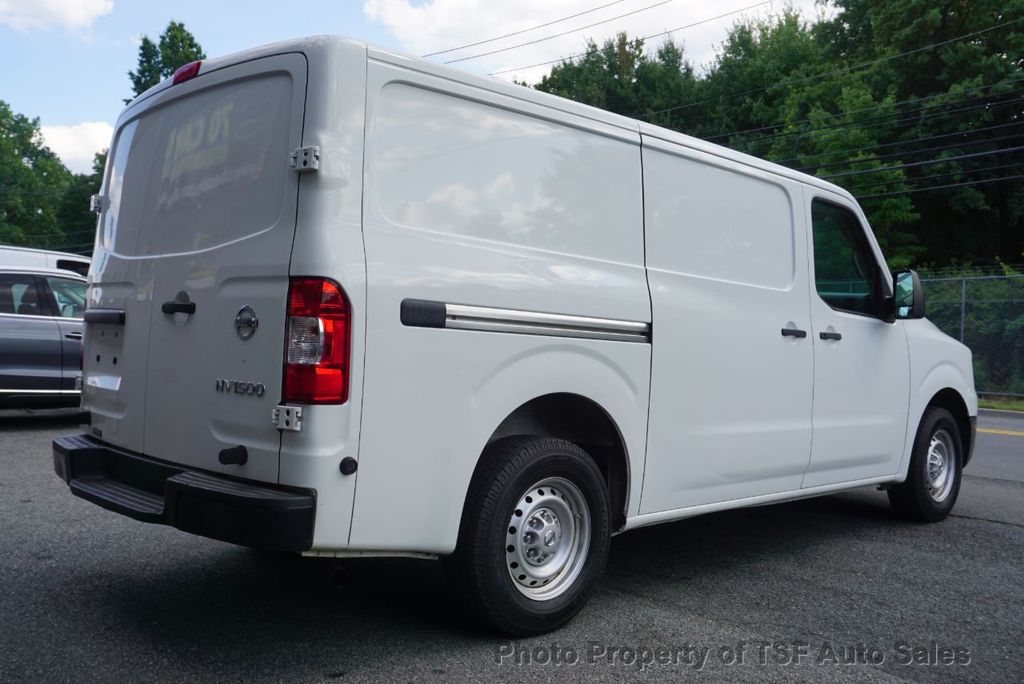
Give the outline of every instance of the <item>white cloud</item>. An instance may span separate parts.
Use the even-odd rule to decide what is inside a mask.
[[[111,12],[114,6],[113,0],[0,0],[0,24],[21,31],[36,29],[45,29],[55,26],[59,26],[71,31],[83,31],[89,29],[96,19]]]
[[[368,19],[383,24],[408,52],[422,54],[479,41],[531,27],[593,8],[601,3],[594,0],[563,0],[555,4],[548,0],[518,0],[514,2],[496,2],[492,0],[432,0],[422,3],[411,0],[366,0],[363,9]],[[524,66],[568,56],[582,51],[588,38],[600,43],[623,30],[631,37],[652,35],[754,5],[758,0],[731,0],[711,3],[706,0],[677,0],[564,36],[452,65],[479,73],[517,69],[498,77],[535,82],[548,72],[552,65],[518,69]],[[809,20],[819,16],[814,0],[777,0],[747,11],[705,23],[673,34],[674,39],[685,46],[687,58],[698,67],[713,60],[716,46],[724,41],[727,30],[737,19],[763,17],[793,6]],[[627,0],[569,20],[500,40],[431,58],[442,61],[505,48],[599,22],[654,4],[656,0]],[[666,38],[660,37],[647,42],[648,50],[657,47]]]
[[[73,173],[91,173],[94,153],[109,147],[114,128],[106,122],[83,122],[72,126],[41,126],[40,130],[44,142]]]

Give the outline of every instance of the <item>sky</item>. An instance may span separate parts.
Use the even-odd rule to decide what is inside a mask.
[[[671,34],[685,48],[688,59],[698,67],[711,62],[729,27],[739,19],[768,16],[790,6],[812,21],[823,11],[811,0],[473,0],[275,0],[0,0],[0,97],[18,113],[40,120],[44,141],[73,172],[89,172],[94,153],[107,147],[124,100],[132,94],[127,72],[136,68],[139,39],[145,34],[155,40],[171,20],[183,22],[211,57],[293,37],[328,33],[345,35],[382,47],[421,55],[483,41],[480,45],[432,56],[435,61],[459,60],[450,66],[503,79],[537,82],[553,65],[531,66],[583,51],[587,38],[600,42],[622,30],[632,36],[647,36],[694,24]],[[664,37],[648,40],[648,50],[658,46]],[[517,35],[489,41],[516,31]]]

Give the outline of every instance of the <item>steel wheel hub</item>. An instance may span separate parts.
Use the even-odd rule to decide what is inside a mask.
[[[561,594],[571,586],[584,566],[590,543],[591,527],[590,516],[585,497],[576,485],[563,478],[547,478],[530,487],[519,499],[511,515],[506,536],[506,565],[515,587],[524,595],[535,600],[549,600]]]
[[[939,429],[932,435],[927,453],[926,470],[927,490],[932,499],[937,502],[942,502],[947,498],[952,490],[956,473],[956,447],[952,437],[945,429]]]

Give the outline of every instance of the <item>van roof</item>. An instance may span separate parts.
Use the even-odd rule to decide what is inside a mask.
[[[6,251],[29,252],[29,253],[46,254],[63,258],[77,260],[87,262],[91,262],[91,257],[72,253],[40,248],[36,248],[14,245],[8,245],[0,244],[0,254]]]
[[[203,61],[199,74],[222,68],[228,65],[284,52],[305,52],[328,45],[365,50],[368,58],[493,92],[551,109],[566,112],[610,126],[677,144],[781,176],[789,179],[839,194],[855,202],[854,196],[841,187],[811,175],[750,155],[685,134],[533,89],[474,74],[398,51],[375,47],[361,41],[337,35],[318,35],[274,43]],[[166,79],[137,97],[126,107],[125,113],[135,105],[170,86],[172,80]]]
[[[58,277],[86,282],[87,278],[71,271],[61,269],[38,267],[25,267],[0,265],[0,273],[20,273],[41,276],[58,276]]]

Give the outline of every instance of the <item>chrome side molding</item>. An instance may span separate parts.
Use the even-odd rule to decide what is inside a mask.
[[[457,304],[424,300],[406,299],[401,302],[400,318],[403,325],[414,327],[425,327],[591,339],[615,341],[649,343],[651,336],[650,323],[532,311]]]

